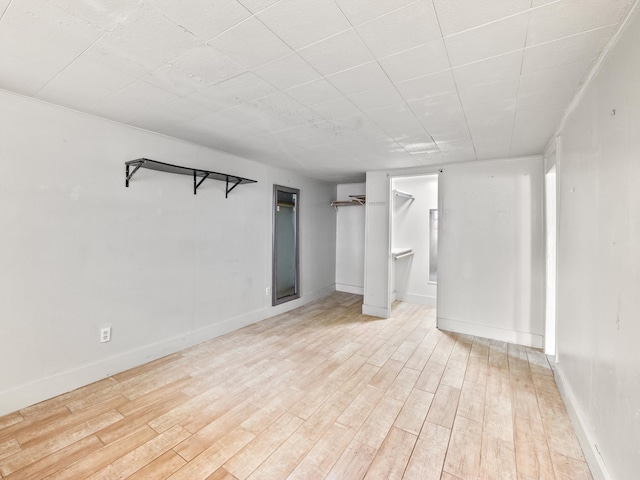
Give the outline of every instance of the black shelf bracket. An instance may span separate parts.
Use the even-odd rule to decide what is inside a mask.
[[[209,172],[205,173],[201,180],[198,183],[196,179],[197,177],[196,170],[194,170],[193,173],[194,190],[194,194],[195,196],[197,192],[197,188],[209,177]]]
[[[225,198],[228,198],[229,193],[239,185],[251,183],[257,183],[257,181],[250,179],[224,173],[210,171],[188,167],[179,166],[153,160],[144,158],[137,159],[125,162],[126,169],[125,173],[126,177],[125,186],[129,188],[129,182],[136,172],[141,168],[184,175],[189,175],[193,177],[193,193],[196,194],[198,189],[206,179],[212,179],[225,182]],[[129,168],[134,167],[132,171]]]
[[[130,186],[129,185],[129,181],[137,171],[142,165],[142,163],[135,164],[131,163],[133,164],[127,164],[126,167],[126,187]],[[130,173],[130,165],[135,165],[135,166],[134,170]]]
[[[229,188],[229,180],[230,176],[226,175],[226,189],[225,198],[228,198],[228,194],[241,183],[242,179],[238,177],[234,177],[232,178],[236,178],[237,181],[235,182],[231,188]]]

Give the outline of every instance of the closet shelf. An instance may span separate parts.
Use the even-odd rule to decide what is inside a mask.
[[[350,195],[348,200],[336,200],[331,202],[331,206],[335,208],[337,212],[338,207],[345,206],[349,206],[366,205],[366,195]]]
[[[193,193],[195,195],[199,186],[207,179],[212,179],[226,182],[225,198],[228,198],[228,194],[239,185],[253,183],[258,181],[234,175],[189,167],[179,166],[144,158],[137,159],[125,162],[126,168],[126,179],[125,186],[129,187],[129,182],[135,173],[141,168],[176,174],[193,176]],[[132,172],[130,167],[134,167]]]

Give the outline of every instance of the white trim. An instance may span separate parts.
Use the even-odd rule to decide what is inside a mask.
[[[0,392],[0,416],[7,414],[87,385],[115,374],[180,351],[190,347],[306,304],[335,291],[335,285],[330,285],[293,301],[276,306],[263,308],[157,342],[85,365],[34,381]]]
[[[595,62],[584,81],[574,96],[568,107],[566,109],[553,135],[544,150],[546,152],[552,148],[556,137],[561,134],[569,117],[573,112],[581,101],[587,89],[588,89],[615,45],[618,41],[623,31],[629,23],[631,18],[640,4],[640,0],[635,0],[624,19],[621,23],[618,29],[611,38]]]
[[[335,287],[336,291],[343,292],[360,295],[364,295],[364,287],[362,286],[357,286],[337,283],[336,282]]]
[[[483,325],[468,322],[437,317],[437,325],[438,329],[459,333],[486,338],[537,348],[543,348],[543,335],[521,332]]]
[[[398,292],[396,295],[396,299],[400,301],[416,304],[425,305],[435,307],[436,305],[437,298],[430,296],[413,294],[403,293]]]
[[[599,452],[593,438],[590,434],[587,423],[582,420],[585,418],[574,395],[564,377],[564,376],[555,363],[550,362],[554,373],[554,378],[564,402],[570,419],[577,437],[580,444],[594,480],[613,480],[602,457]]]
[[[388,309],[381,307],[364,304],[362,306],[362,314],[366,315],[383,318],[390,318],[390,313]]]

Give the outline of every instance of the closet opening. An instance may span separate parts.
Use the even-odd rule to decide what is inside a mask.
[[[437,263],[438,241],[438,174],[398,177],[391,178],[391,218],[390,227],[391,263],[390,294],[391,302],[398,301],[427,305],[436,308],[437,292]]]

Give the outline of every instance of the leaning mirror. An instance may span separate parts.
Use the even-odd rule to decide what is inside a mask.
[[[298,189],[274,185],[273,204],[273,237],[272,304],[277,305],[300,297],[299,278],[299,264],[298,217],[299,211],[298,206],[300,193]]]

